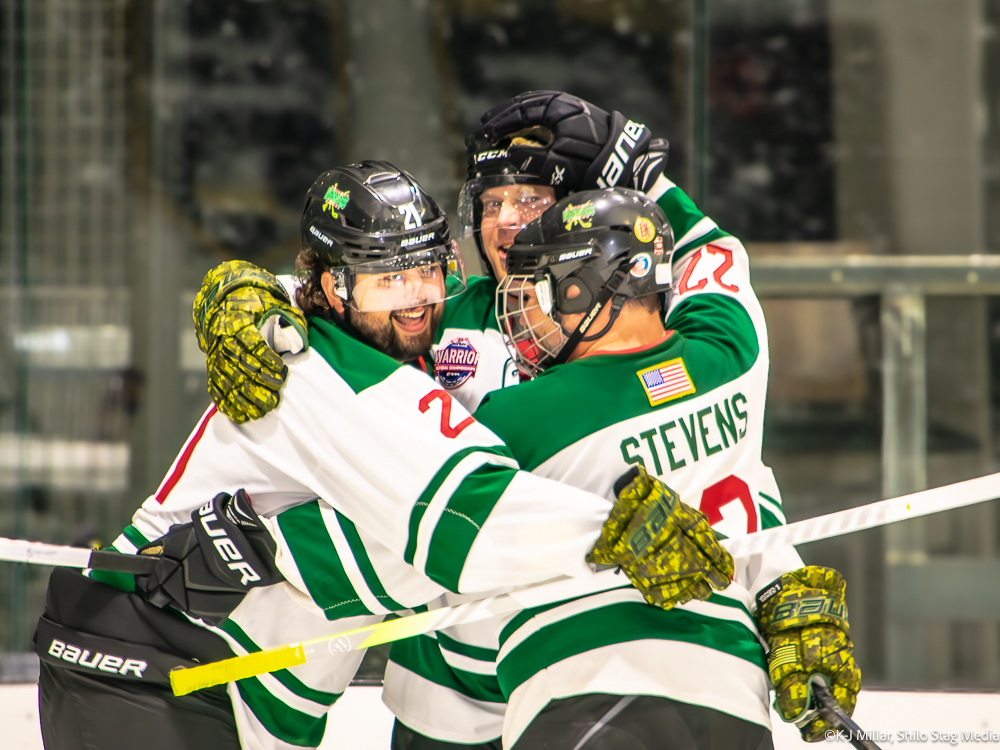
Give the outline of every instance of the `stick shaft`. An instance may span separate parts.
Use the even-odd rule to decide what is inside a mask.
[[[0,538],[0,560],[38,564],[83,568],[89,567],[92,549],[70,547],[29,541]]]

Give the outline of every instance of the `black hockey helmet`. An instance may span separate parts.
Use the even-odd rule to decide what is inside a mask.
[[[519,229],[539,216],[552,202],[566,195],[566,190],[561,186],[549,186],[539,182],[538,177],[518,173],[517,168],[509,159],[507,150],[511,143],[509,138],[494,144],[481,130],[466,136],[467,164],[468,168],[467,179],[460,193],[458,205],[458,218],[462,238],[474,237],[482,260],[490,276],[498,280],[487,255],[482,235],[483,218],[486,212],[482,198],[484,191],[494,188],[507,188],[511,192],[517,191],[517,186],[544,186],[551,199],[543,201],[537,209],[525,202]]]
[[[533,374],[565,361],[580,342],[598,339],[611,328],[626,300],[667,292],[672,286],[671,264],[673,247],[673,233],[663,210],[643,193],[623,188],[612,188],[601,190],[581,191],[556,203],[518,234],[507,255],[507,276],[497,291],[497,318],[522,369]],[[610,318],[602,330],[590,334],[590,326],[605,306],[610,306]],[[574,330],[566,330],[561,323],[561,315],[586,313]]]
[[[464,267],[457,245],[452,239],[447,218],[439,207],[410,174],[385,161],[365,161],[330,170],[320,175],[308,191],[301,221],[302,243],[317,252],[335,275],[337,294],[347,303],[362,311],[397,309],[378,305],[367,307],[355,292],[360,277],[395,274],[400,285],[405,282],[404,274],[431,276],[434,267],[439,267],[440,297],[434,295],[426,302],[437,302],[460,293],[466,286]],[[394,297],[383,295],[382,305],[391,303]]]

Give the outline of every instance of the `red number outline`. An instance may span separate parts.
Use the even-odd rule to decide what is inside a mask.
[[[739,292],[739,288],[734,285],[729,285],[722,280],[722,276],[734,266],[733,254],[731,250],[719,247],[710,244],[707,248],[709,252],[718,255],[724,255],[723,263],[713,272],[713,278],[723,288],[733,293]]]
[[[724,519],[720,509],[738,499],[747,513],[747,534],[753,534],[759,526],[759,520],[756,507],[753,501],[749,486],[741,479],[734,475],[730,475],[720,481],[706,488],[702,493],[699,508],[706,516],[710,524],[714,525]]]
[[[678,295],[683,295],[689,292],[699,290],[703,288],[707,285],[707,279],[703,279],[693,286],[687,285],[694,270],[702,256],[702,249],[699,249],[691,258],[686,269],[679,282],[677,291]]]
[[[475,422],[471,415],[455,426],[451,426],[452,396],[444,390],[439,389],[426,394],[419,402],[420,413],[426,413],[434,400],[440,400],[442,404],[440,431],[445,437],[454,439],[465,429]]]

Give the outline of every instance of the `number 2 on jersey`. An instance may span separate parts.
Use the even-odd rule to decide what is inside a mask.
[[[445,437],[453,439],[474,422],[473,416],[469,416],[457,425],[451,426],[452,397],[445,390],[439,389],[426,394],[419,402],[420,413],[426,413],[435,400],[440,400],[442,404],[440,431]]]
[[[750,534],[758,530],[759,521],[757,512],[748,484],[735,475],[730,475],[705,489],[702,493],[699,508],[706,516],[710,525],[715,526],[724,520],[722,512],[723,507],[738,500],[746,514],[746,533]]]

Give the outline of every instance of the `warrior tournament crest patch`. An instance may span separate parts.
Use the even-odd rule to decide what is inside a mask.
[[[434,368],[435,376],[446,389],[453,389],[459,387],[475,375],[478,366],[479,354],[471,344],[468,338],[457,338],[434,352]]]
[[[695,393],[695,388],[684,365],[682,358],[677,358],[637,372],[639,378],[651,406],[655,406],[685,395]]]

